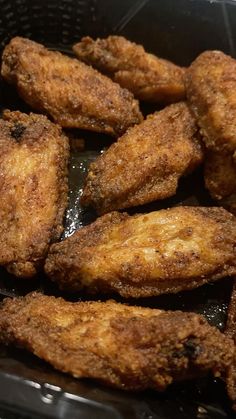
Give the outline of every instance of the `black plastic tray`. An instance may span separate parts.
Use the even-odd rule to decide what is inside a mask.
[[[183,65],[187,65],[202,51],[208,49],[220,49],[236,58],[236,1],[192,0],[58,0],[15,0],[10,1],[0,0],[0,50],[14,35],[22,35],[43,43],[49,47],[71,53],[71,45],[83,35],[98,36],[102,37],[112,33],[121,34],[132,40],[143,44],[146,49]],[[0,418],[4,419],[40,417],[57,418],[83,418],[87,419],[104,418],[170,419],[189,418],[234,418],[223,384],[209,377],[196,381],[171,386],[166,393],[160,394],[153,391],[138,393],[114,391],[87,380],[77,380],[56,371],[45,363],[25,351],[1,347],[0,352]],[[195,311],[204,314],[209,322],[223,329],[233,280],[225,279],[213,285],[208,285],[194,291],[138,301],[130,299],[130,303],[162,308]],[[65,219],[65,238],[79,228],[95,219],[95,214],[83,211],[79,204],[81,190],[88,163],[98,155],[103,148],[109,146],[111,139],[105,136],[79,131],[73,131],[75,137],[85,139],[85,149],[81,151],[72,150],[70,165],[70,203]],[[209,205],[213,204],[203,186],[202,169],[180,183],[177,195],[170,199],[130,211],[132,212],[152,210],[184,203],[188,205]],[[0,297],[20,295],[34,289],[39,289],[46,293],[59,295],[58,290],[41,275],[36,280],[24,283],[16,281],[1,268],[0,273]],[[28,111],[27,107],[19,98],[14,91],[2,82],[0,86],[0,107]],[[144,114],[155,110],[155,106],[143,107]],[[63,295],[69,299],[77,299],[72,295]]]

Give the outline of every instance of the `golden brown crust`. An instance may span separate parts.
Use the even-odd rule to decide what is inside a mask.
[[[129,89],[138,99],[153,102],[161,102],[170,103],[178,101],[185,97],[185,91],[184,80],[185,69],[181,68],[169,61],[157,57],[146,52],[142,46],[129,41],[123,37],[119,36],[110,36],[107,38],[94,40],[89,37],[82,38],[80,42],[74,45],[73,49],[78,58],[100,70],[102,72],[110,76],[123,87]]]
[[[225,334],[236,341],[236,279],[235,277],[234,282],[231,297],[230,303],[228,309],[227,318],[227,322],[225,332]]]
[[[51,279],[58,283],[61,288],[75,292],[84,289],[92,293],[101,292],[105,293],[116,292],[125,297],[143,297],[176,292],[197,287],[207,282],[216,280],[226,276],[236,274],[236,220],[233,215],[221,208],[185,207],[177,207],[167,210],[163,210],[146,214],[131,216],[114,212],[101,217],[90,225],[81,229],[69,238],[62,242],[51,246],[45,266],[45,270]]]
[[[236,60],[219,51],[206,51],[198,56],[188,69],[186,75],[186,86],[189,103],[201,129],[201,132],[208,148],[218,151],[227,150],[231,152],[236,150],[236,97],[235,93],[236,89]]]
[[[221,205],[236,215],[236,165],[232,154],[218,151],[207,150],[206,154],[205,165],[205,182],[206,186],[210,193],[213,199],[217,199],[220,205]]]
[[[67,205],[68,183],[68,170],[69,146],[67,137],[62,133],[61,128],[48,120],[45,116],[33,114],[28,115],[17,112],[6,111],[0,121],[0,193],[1,197],[0,204],[0,264],[5,266],[8,271],[20,277],[32,277],[42,265],[50,243],[56,241],[60,236],[63,230],[63,217]]]
[[[175,195],[179,178],[199,165],[203,158],[203,152],[198,133],[198,129],[185,102],[168,106],[162,111],[149,115],[145,121],[128,130],[125,134],[104,153],[95,160],[90,166],[80,203],[86,206],[94,206],[99,214],[115,210],[144,204],[158,199],[162,199]]]
[[[235,344],[234,359],[232,363],[231,363],[227,372],[227,388],[228,394],[233,403],[233,409],[236,410],[236,278],[235,280],[232,292],[230,304],[228,308],[228,316],[226,328],[225,333],[227,336],[234,340]]]
[[[233,350],[233,342],[211,326],[200,316],[194,313],[168,312],[153,309],[137,307],[131,307],[110,301],[105,303],[97,302],[91,302],[69,303],[60,298],[45,296],[35,293],[25,297],[11,300],[6,298],[0,310],[0,340],[5,344],[14,344],[29,350],[61,371],[69,373],[78,378],[83,377],[93,378],[111,386],[127,390],[139,390],[149,388],[164,390],[172,381],[192,378],[211,371],[218,376],[224,374],[225,370],[232,360]]]
[[[10,83],[15,85],[21,97],[36,110],[46,112],[63,127],[88,129],[94,131],[103,132],[113,135],[121,135],[128,127],[140,122],[142,118],[137,101],[133,98],[132,94],[85,64],[60,53],[47,50],[44,46],[24,38],[16,37],[7,45],[3,53],[1,73],[4,79]]]
[[[233,159],[232,155],[229,153],[215,152],[211,150],[206,152],[205,169],[205,180],[206,186],[209,190],[213,199],[220,200],[231,195],[236,191],[236,166]]]

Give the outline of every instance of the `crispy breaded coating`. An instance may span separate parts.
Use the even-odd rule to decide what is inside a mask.
[[[205,166],[205,182],[206,186],[210,193],[213,199],[218,200],[219,204],[223,206],[236,215],[236,165],[233,157],[230,153],[218,152],[220,151],[215,152],[211,150],[206,153]]]
[[[215,151],[225,151],[234,152],[236,148],[236,60],[219,51],[206,51],[199,55],[186,72],[186,83],[187,95],[190,106],[197,120],[207,147]]]
[[[145,121],[129,130],[105,152],[90,165],[81,200],[82,205],[95,207],[96,211],[101,214],[114,210],[140,205],[160,199],[170,197],[176,193],[179,178],[197,167],[203,161],[203,150],[200,141],[196,124],[186,104],[182,102],[170,106],[161,111],[148,116]]]
[[[86,63],[91,65],[108,75],[115,81],[132,92],[134,96],[141,100],[153,102],[161,102],[170,103],[178,101],[185,97],[185,92],[184,79],[185,69],[178,66],[169,61],[159,58],[152,54],[148,53],[144,50],[143,46],[133,43],[121,36],[110,36],[107,38],[94,40],[89,37],[85,37],[78,43],[74,45],[73,49],[78,58]]]
[[[233,159],[232,155],[228,153],[216,152],[210,150],[206,153],[205,168],[205,180],[206,186],[209,190],[213,199],[220,200],[225,197],[229,196],[236,191],[236,166]]]
[[[228,394],[233,403],[233,409],[236,410],[236,279],[235,279],[233,288],[232,293],[230,304],[228,308],[228,316],[225,333],[227,336],[234,340],[235,344],[234,357],[233,361],[230,365],[228,370],[227,371],[227,386]]]
[[[58,123],[63,127],[72,128],[80,128],[109,134],[117,136],[122,134],[129,127],[141,121],[142,116],[139,110],[138,102],[134,99],[132,94],[92,68],[77,60],[57,52],[48,50],[42,45],[27,39],[16,37],[5,48],[2,59],[2,77],[11,84],[15,85],[20,96],[31,106],[35,109],[47,113]]]
[[[139,390],[150,388],[162,391],[172,382],[195,377],[211,371],[216,375],[224,375],[225,370],[232,360],[233,350],[233,342],[222,334],[215,328],[210,326],[202,316],[193,313],[175,312],[129,306],[110,301],[104,303],[100,302],[87,302],[71,303],[59,298],[35,293],[25,297],[5,300],[0,309],[0,341],[5,344],[14,344],[29,350],[61,371],[69,373],[78,378],[86,377],[95,379],[105,384],[125,390]]]
[[[48,120],[45,116],[33,114],[28,115],[18,112],[6,111],[0,121],[0,224],[0,265],[4,265],[8,271],[19,277],[31,277],[39,270],[46,256],[49,244],[59,238],[63,230],[63,217],[67,204],[68,182],[68,170],[69,146],[67,137],[62,133],[61,128]]]
[[[107,293],[115,292],[125,297],[145,297],[168,293],[176,293],[182,290],[193,289],[205,283],[236,274],[236,218],[222,208],[186,207],[175,207],[170,209],[132,216],[115,212],[103,216],[90,225],[83,228],[64,241],[51,246],[45,265],[45,271],[52,280],[58,283],[59,288],[75,292],[84,289],[92,293],[100,292]]]

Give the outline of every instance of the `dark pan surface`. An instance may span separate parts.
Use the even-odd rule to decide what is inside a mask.
[[[0,0],[0,50],[14,35],[22,35],[43,43],[49,47],[70,53],[72,44],[84,35],[97,36],[101,37],[113,33],[121,34],[144,45],[147,50],[186,66],[202,51],[208,49],[220,49],[236,57],[236,49],[233,41],[236,37],[236,5],[235,1],[177,0],[97,0],[49,0],[14,0],[10,1]],[[91,381],[74,379],[55,371],[49,366],[32,355],[20,350],[0,348],[0,418],[20,418],[19,410],[25,419],[31,417],[74,418],[111,418],[164,419],[195,418],[204,419],[233,417],[224,387],[221,383],[208,378],[172,386],[163,394],[148,392],[137,394],[110,390]],[[224,329],[227,307],[232,287],[232,280],[225,279],[213,285],[207,285],[194,291],[155,298],[129,301],[130,303],[168,309],[179,309],[202,313],[210,323]],[[75,130],[70,136],[85,140],[85,147],[82,151],[72,148],[70,167],[70,185],[69,206],[65,218],[65,231],[63,237],[68,237],[77,229],[93,221],[97,217],[94,213],[83,210],[79,203],[84,178],[89,164],[102,150],[111,144],[111,139],[105,136]],[[177,195],[170,199],[131,210],[130,213],[144,212],[176,205],[213,205],[208,193],[203,189],[202,169],[193,174],[180,182]],[[0,297],[7,296],[21,295],[37,288],[48,294],[61,295],[57,289],[42,274],[33,281],[23,282],[15,279],[0,268]],[[28,107],[21,101],[13,89],[1,82],[0,87],[0,108],[19,109],[23,111],[29,111]],[[86,299],[86,296],[62,295],[70,300]],[[152,112],[156,106],[143,107],[144,113]]]

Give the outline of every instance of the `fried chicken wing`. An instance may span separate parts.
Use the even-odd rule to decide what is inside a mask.
[[[203,152],[198,133],[198,129],[192,116],[186,104],[182,102],[168,107],[161,111],[148,116],[145,121],[129,130],[114,144],[91,164],[89,170],[80,202],[85,206],[93,206],[99,214],[119,209],[140,205],[160,199],[166,198],[175,194],[179,178],[192,170],[203,161]]]
[[[195,116],[200,127],[203,138],[208,149],[205,165],[205,183],[212,197],[229,210],[236,214],[236,168],[234,159],[234,155],[236,150],[236,96],[235,92],[236,86],[236,60],[219,51],[206,51],[199,56],[191,65],[187,72],[186,80],[187,94],[191,108]]]
[[[147,53],[141,45],[138,45],[120,36],[110,36],[107,38],[94,40],[89,37],[82,38],[81,42],[74,45],[73,49],[78,58],[86,63],[91,65],[108,75],[122,86],[133,92],[134,96],[141,100],[153,102],[162,102],[169,103],[179,101],[185,97],[185,92],[184,79],[185,69],[178,66],[169,61],[159,58],[154,55]]]
[[[163,390],[172,382],[195,377],[211,371],[217,376],[225,374],[225,370],[231,362],[233,354],[233,342],[222,334],[215,328],[210,326],[202,316],[193,313],[175,312],[129,306],[109,301],[104,303],[100,302],[89,302],[71,303],[58,298],[35,293],[22,298],[6,299],[0,309],[0,341],[5,344],[14,344],[29,350],[52,365],[58,370],[72,374],[76,378],[86,377],[95,379],[110,386],[128,390],[140,390],[148,388]]]
[[[229,396],[233,403],[233,409],[236,410],[236,280],[235,278],[230,304],[228,310],[228,316],[226,328],[225,333],[226,335],[234,340],[235,344],[234,358],[227,371],[227,388]]]
[[[44,116],[32,114],[28,115],[17,112],[6,111],[0,121],[0,220],[0,265],[4,265],[8,271],[20,277],[31,277],[37,272],[45,258],[50,242],[55,241],[59,238],[63,230],[62,224],[64,214],[67,204],[68,182],[67,177],[67,169],[69,153],[69,146],[67,137],[63,134],[60,127],[52,123]]]
[[[92,293],[101,292],[116,292],[125,297],[145,297],[168,293],[174,293],[184,290],[195,288],[207,282],[216,280],[226,276],[236,274],[236,218],[225,210],[221,208],[185,207],[175,207],[170,209],[132,216],[115,212],[103,216],[90,225],[83,228],[64,241],[51,246],[45,266],[45,270],[51,279],[59,284],[59,288],[74,291],[84,289]]]
[[[51,117],[63,127],[88,129],[94,131],[103,132],[113,135],[120,135],[129,127],[141,121],[142,117],[138,105],[132,94],[85,64],[60,53],[47,50],[44,46],[24,38],[16,37],[5,48],[2,59],[2,68],[1,72],[4,79],[11,84],[15,85],[21,97],[34,109],[48,113]]]
[[[191,65],[187,71],[186,76],[186,83],[187,95],[190,106],[197,120],[207,147],[215,151],[227,151],[235,153],[236,146],[236,60],[219,51],[206,51],[200,55]]]

